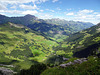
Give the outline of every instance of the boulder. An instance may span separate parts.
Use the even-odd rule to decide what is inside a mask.
[[[69,66],[72,65],[72,62],[70,62],[65,65]]]
[[[0,72],[4,75],[13,75],[15,73],[10,69],[2,67],[0,67]]]
[[[60,67],[65,68],[66,66],[66,64],[61,64]]]
[[[70,59],[68,58],[63,57],[64,62],[65,61],[68,61]]]
[[[85,58],[80,58],[82,59],[77,59],[72,62],[69,62],[65,64],[62,64],[59,66],[64,68],[67,67],[71,65],[80,64],[87,61],[89,59]]]

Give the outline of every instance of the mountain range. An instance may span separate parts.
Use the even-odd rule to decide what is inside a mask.
[[[21,24],[26,26],[32,29],[33,30],[43,34],[44,35],[54,40],[59,41],[63,39],[63,38],[67,38],[66,35],[68,36],[73,33],[77,32],[90,27],[94,25],[94,24],[86,22],[79,22],[69,21],[58,19],[50,19],[52,20],[48,19],[47,20],[39,19],[36,17],[32,15],[28,15],[30,14],[24,16],[18,17],[9,17],[2,15],[0,15],[0,24],[5,24],[3,23],[11,22],[17,24]]]
[[[62,19],[56,18],[52,18],[54,19],[47,19],[45,20],[47,23],[59,25],[66,27],[69,27],[76,31],[79,31],[90,27],[94,25],[93,24],[88,22],[84,22],[76,21],[69,21]]]
[[[18,75],[30,75],[38,73],[38,75],[47,75],[47,73],[49,73],[48,75],[74,75],[79,73],[76,71],[80,70],[76,67],[79,67],[81,69],[82,66],[85,70],[78,74],[80,75],[82,74],[91,74],[92,70],[93,72],[93,74],[98,74],[100,73],[100,70],[97,68],[100,68],[99,59],[98,57],[100,57],[100,23],[99,23],[96,25],[93,24],[88,22],[82,22],[76,21],[78,22],[72,21],[68,21],[61,19],[40,19],[34,16],[35,15],[29,15],[29,14],[24,16],[18,17],[8,17],[4,15],[0,15],[0,64],[8,65],[4,68],[9,68],[14,71],[18,72]],[[88,58],[89,61],[86,62],[82,64],[78,64],[74,66],[70,66],[69,71],[68,68],[62,69],[64,68],[59,67],[60,64],[75,61],[73,60],[80,59],[81,58]],[[88,68],[86,67],[89,65],[94,65],[92,64],[96,63],[95,65]],[[69,59],[69,61],[62,60],[65,58]],[[73,74],[71,73],[71,69],[72,69],[75,74]],[[9,65],[12,65],[15,67],[9,67]],[[75,71],[71,68],[76,68],[76,70]],[[1,65],[0,67],[4,67],[5,66]],[[88,69],[91,70],[91,71],[87,71]],[[84,65],[87,65],[85,68]],[[1,69],[0,72],[1,74]],[[94,72],[98,71],[95,73]],[[95,56],[95,60],[94,58]],[[33,70],[34,68],[34,72]]]

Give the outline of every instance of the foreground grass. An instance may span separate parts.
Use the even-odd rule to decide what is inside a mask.
[[[41,75],[100,75],[100,58],[91,57],[90,56],[88,61],[81,64],[78,64],[74,65],[64,68],[58,67],[60,66],[52,68],[51,68],[44,71]]]

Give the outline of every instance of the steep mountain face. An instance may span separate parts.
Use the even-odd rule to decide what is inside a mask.
[[[0,25],[0,64],[9,64],[18,65],[22,68],[26,69],[30,67],[30,66],[36,62],[44,62],[42,61],[46,60],[47,56],[48,56],[52,53],[56,51],[53,50],[53,47],[55,47],[59,45],[54,41],[49,40],[47,39],[39,33],[38,33],[35,31],[31,30],[31,29],[24,26],[25,25],[10,23],[11,22],[4,24]]]
[[[69,38],[64,41],[68,41],[67,42],[63,42],[62,46],[64,44],[66,44],[69,46],[67,48],[73,51],[74,52],[73,56],[78,57],[87,57],[91,55],[96,55],[100,53],[100,23],[98,24],[97,25],[85,30],[79,32],[69,36]]]
[[[7,23],[7,22],[11,22],[17,24],[21,24],[26,26],[30,24],[33,24],[34,22],[40,20],[38,18],[32,15],[28,15],[30,14],[20,17],[9,17],[2,15],[0,15],[0,22],[1,20],[0,24]]]
[[[53,40],[55,40],[59,42],[63,40],[62,39],[68,38],[65,36],[67,35],[68,37],[70,33],[71,34],[77,32],[81,30],[89,27],[93,25],[94,24],[88,23],[78,22],[70,21],[62,20],[58,19],[60,20],[53,19],[49,21],[50,20],[45,20],[39,19],[36,17],[32,15],[28,15],[30,14],[20,17],[7,17],[3,15],[0,15],[0,24],[5,24],[3,23],[11,22],[17,24],[21,24],[26,26],[32,29],[33,30],[37,31],[37,32],[41,33],[47,37],[48,37]]]
[[[9,19],[9,17],[2,15],[0,15],[0,24],[6,23]]]
[[[61,39],[59,38],[64,37],[62,39],[72,33],[73,33],[73,30],[72,29],[68,27],[68,29],[69,29],[71,30],[66,30],[63,26],[59,26],[45,23],[35,23],[31,25],[26,26],[30,28],[31,28],[31,29],[43,34],[44,35],[48,37],[51,37],[52,40],[54,37],[54,40]]]

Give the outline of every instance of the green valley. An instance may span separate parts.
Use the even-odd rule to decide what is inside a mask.
[[[92,27],[79,32],[71,35],[70,34],[69,38],[68,38],[62,42],[62,44],[60,48],[61,48],[65,47],[65,51],[67,52],[66,50],[69,50],[73,52],[72,57],[68,60],[62,63],[62,67],[61,65],[59,65],[55,67],[46,69],[45,71],[40,74],[43,75],[93,75],[91,74],[95,75],[99,75],[100,73],[100,29],[99,31],[100,27],[100,23]],[[87,62],[85,59],[85,62],[82,62],[81,59],[81,58],[86,59],[87,59]],[[68,53],[63,54],[63,55],[65,58],[67,54],[68,56]],[[79,63],[80,61],[81,63]]]
[[[0,28],[0,74],[5,73],[5,69],[6,71],[10,71],[12,74],[12,70],[15,75],[82,75],[87,74],[91,75],[92,74],[96,74],[94,75],[100,74],[100,69],[99,71],[100,65],[99,61],[100,59],[100,23],[94,26],[91,26],[94,24],[88,23],[78,22],[61,20],[59,21],[58,19],[46,20],[39,19],[34,16],[30,15],[27,15],[23,17],[8,17],[1,15]],[[81,64],[73,63],[74,62],[78,60],[79,60],[80,62],[81,58],[86,59],[85,62],[81,62]],[[71,65],[62,67],[59,65],[66,65],[70,64],[71,62]],[[81,73],[77,71],[82,71],[82,73]],[[26,23],[25,21],[26,19]],[[94,64],[95,62],[95,66]]]
[[[22,25],[14,24],[9,22],[9,23],[1,25],[0,26],[0,61],[1,61],[0,63],[8,64],[19,65],[23,68],[25,67],[28,68],[28,64],[30,67],[32,63],[33,64],[32,62],[36,61],[39,62],[44,62],[42,61],[46,60],[47,56],[48,56],[52,53],[54,52],[53,47],[59,46],[57,45],[59,44],[54,41],[48,40],[40,34]],[[23,66],[22,64],[23,62]],[[17,62],[14,62],[15,61]]]
[[[0,0],[0,75],[100,75],[100,0]]]

